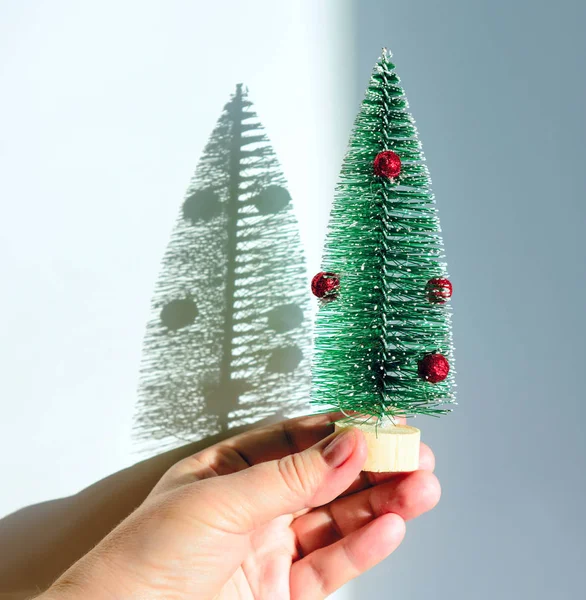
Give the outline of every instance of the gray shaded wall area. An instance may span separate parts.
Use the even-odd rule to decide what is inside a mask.
[[[576,1],[542,2],[492,0],[488,1],[398,2],[365,0],[355,3],[359,82],[355,109],[383,44],[391,48],[421,135],[438,202],[451,277],[454,283],[454,327],[459,405],[453,414],[441,419],[419,418],[415,423],[436,453],[443,497],[437,509],[409,525],[405,542],[393,557],[354,584],[355,598],[450,599],[451,600],[560,599],[584,597],[585,517],[584,355],[586,287],[584,232],[586,217],[584,166],[586,87],[583,67],[586,62],[586,3]]]

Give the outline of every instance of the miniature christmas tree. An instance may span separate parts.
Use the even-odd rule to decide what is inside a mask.
[[[316,403],[340,410],[348,416],[338,426],[360,426],[365,432],[369,446],[369,457],[364,469],[374,471],[397,471],[417,469],[420,430],[395,423],[397,418],[419,415],[440,415],[448,412],[446,405],[453,402],[454,381],[450,311],[447,302],[453,292],[444,264],[440,227],[425,160],[405,95],[388,52],[384,50],[375,68],[350,140],[330,218],[321,271],[312,280],[312,292],[322,300],[316,323],[312,399]]]
[[[157,450],[177,443],[202,438],[232,427],[274,415],[289,416],[308,403],[310,375],[310,347],[309,294],[306,284],[305,263],[291,201],[279,164],[242,85],[238,85],[217,123],[188,190],[163,261],[162,271],[155,291],[145,339],[136,427],[138,437]]]

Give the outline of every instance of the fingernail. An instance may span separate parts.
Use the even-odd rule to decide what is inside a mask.
[[[325,462],[332,468],[336,468],[342,465],[351,455],[355,447],[355,436],[353,430],[349,428],[339,433],[325,448],[322,453]]]

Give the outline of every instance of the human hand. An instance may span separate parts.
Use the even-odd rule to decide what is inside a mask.
[[[359,472],[366,458],[365,438],[355,429],[332,435],[334,414],[295,419],[245,433],[208,448],[175,464],[162,478],[142,505],[121,523],[91,551],[76,563],[41,597],[45,600],[87,599],[110,600],[126,598],[178,600],[233,599],[308,600],[321,599],[388,556],[402,542],[406,521],[434,507],[440,496],[439,484],[433,474],[434,458],[430,450],[422,444],[419,471],[406,474],[379,474]]]

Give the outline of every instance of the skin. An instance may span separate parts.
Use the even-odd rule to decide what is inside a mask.
[[[28,600],[48,588],[66,570],[94,547],[113,529],[143,503],[156,484],[171,467],[181,460],[248,430],[251,426],[242,426],[171,450],[142,461],[106,477],[73,495],[25,507],[0,519],[0,600]],[[257,423],[257,428],[274,424],[276,420],[268,419]],[[47,469],[60,469],[58,464],[45,463]]]
[[[296,419],[242,433],[177,461],[168,469],[141,504],[40,596],[43,600],[94,599],[115,600],[125,598],[184,600],[195,598],[253,600],[275,599],[310,600],[324,598],[349,580],[377,564],[397,548],[405,534],[405,522],[432,508],[439,501],[440,487],[433,473],[434,459],[430,449],[422,445],[419,471],[405,474],[368,474],[360,471],[367,454],[364,439],[358,429],[332,435],[334,415],[323,415]]]

